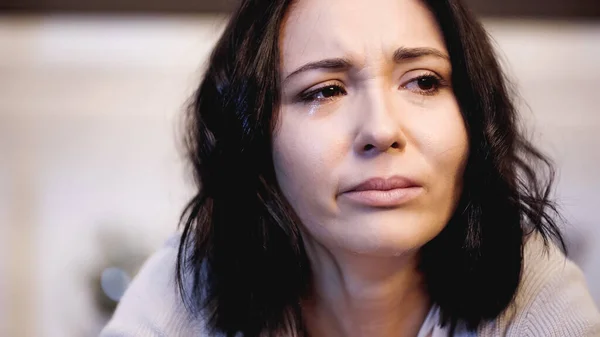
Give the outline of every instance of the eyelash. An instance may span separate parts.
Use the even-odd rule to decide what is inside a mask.
[[[446,86],[446,82],[442,78],[437,75],[433,73],[425,73],[414,78],[402,86],[405,87],[409,84],[415,82],[416,82],[418,86],[418,81],[423,80],[433,80],[433,89],[429,90],[423,90],[419,89],[419,92],[414,92],[426,96],[432,96],[438,93],[442,87]]]
[[[347,93],[343,85],[335,83],[329,83],[301,94],[300,97],[301,101],[306,103],[321,102],[335,99],[341,92],[341,95],[346,95]],[[416,82],[418,86],[418,81],[425,80],[433,80],[433,88],[429,90],[418,89],[416,90],[406,89],[420,95],[427,96],[432,96],[438,93],[441,88],[447,85],[443,79],[434,73],[427,73],[415,77],[401,87],[406,88],[411,83]],[[337,95],[321,98],[317,98],[316,96],[323,93],[325,89],[333,89],[336,91]]]
[[[335,83],[329,83],[309,91],[301,94],[300,97],[301,101],[308,103],[318,101],[324,101],[331,100],[331,97],[321,98],[316,98],[317,95],[321,93],[326,89],[331,89],[333,88],[344,95],[348,94],[343,86]]]

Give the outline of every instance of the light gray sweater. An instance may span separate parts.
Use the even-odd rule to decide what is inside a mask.
[[[514,301],[510,308],[492,322],[481,325],[476,334],[460,331],[455,334],[456,337],[479,336],[538,337],[600,337],[600,315],[588,291],[584,277],[579,268],[562,254],[555,246],[551,246],[547,253],[540,238],[533,235],[525,245],[524,256],[524,268],[520,285]],[[124,295],[112,319],[100,334],[101,337],[183,337],[187,336],[206,337],[220,337],[209,334],[203,317],[190,317],[184,307],[174,284],[174,269],[176,261],[179,236],[175,236],[169,240],[165,246],[147,261]],[[438,311],[434,306],[425,320],[417,337],[448,337],[448,330],[437,325]]]

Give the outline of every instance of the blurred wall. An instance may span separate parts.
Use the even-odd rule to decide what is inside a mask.
[[[9,332],[1,336],[95,336],[101,321],[92,304],[94,300],[90,287],[93,278],[101,272],[104,257],[113,247],[102,247],[98,238],[110,231],[120,234],[132,250],[155,250],[176,227],[179,215],[187,196],[183,167],[176,146],[176,122],[185,101],[199,77],[199,71],[223,21],[218,17],[201,17],[190,20],[169,19],[41,18],[32,17],[24,19],[3,18],[0,22],[0,125],[3,149],[2,179],[10,182],[6,198],[13,203],[6,213],[9,220],[1,224],[0,238],[10,237],[12,250],[2,256],[11,277],[3,292],[11,294],[0,311],[0,317],[12,323]]]
[[[153,251],[175,230],[179,214],[190,192],[177,146],[177,123],[186,99],[197,83],[203,63],[224,22],[222,16],[122,18],[48,16],[44,17],[0,18],[0,171],[0,336],[74,337],[95,335],[104,321],[95,309],[91,283],[102,267],[107,247],[97,240],[108,230],[119,233],[134,250]],[[556,159],[560,172],[558,195],[571,226],[566,230],[573,248],[573,257],[584,269],[596,302],[600,305],[600,246],[592,244],[600,237],[597,190],[599,190],[600,146],[598,106],[600,79],[600,24],[522,21],[486,21],[501,51],[505,64],[520,88],[522,111],[533,138]]]

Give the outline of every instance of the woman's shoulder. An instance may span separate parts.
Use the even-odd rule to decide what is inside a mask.
[[[151,256],[144,264],[122,298],[113,316],[101,333],[100,337],[158,336],[208,336],[205,323],[202,317],[192,317],[185,308],[176,281],[176,266],[180,235],[175,235],[168,239],[162,248]]]
[[[539,234],[533,234],[528,237],[524,246],[524,265],[520,284],[513,303],[498,319],[482,326],[479,330],[478,335],[483,336],[575,336],[600,336],[600,315],[589,292],[584,275],[580,269],[562,253],[560,249],[554,244],[544,245],[544,241]]]
[[[572,261],[568,260],[556,246],[550,245],[546,248],[541,238],[534,235],[529,238],[524,249],[524,266],[521,282],[513,303],[499,318],[480,327],[477,336],[549,336],[600,336],[600,315],[589,293],[583,273]],[[147,260],[121,300],[112,318],[99,336],[103,337],[158,336],[209,336],[203,317],[192,317],[185,308],[175,281],[175,273],[180,235],[175,235],[166,242],[164,246]]]

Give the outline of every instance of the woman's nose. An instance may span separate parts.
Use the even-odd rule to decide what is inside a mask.
[[[362,98],[363,102],[357,105],[357,116],[357,130],[354,147],[356,152],[362,155],[366,155],[393,151],[400,152],[405,148],[406,140],[403,130],[399,108],[394,103],[392,96],[380,91],[376,94],[370,95]]]

